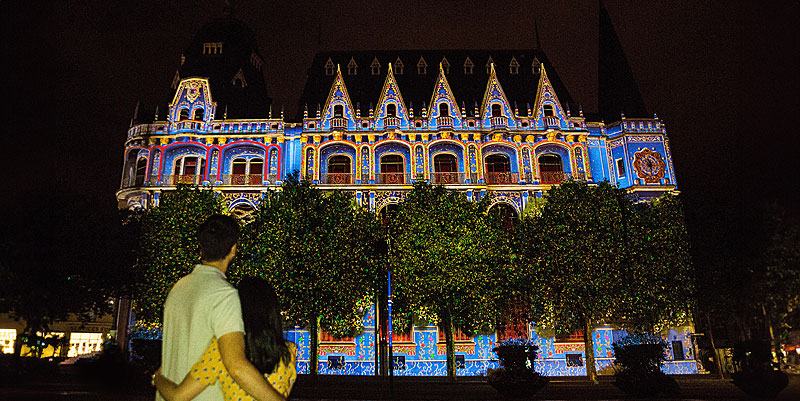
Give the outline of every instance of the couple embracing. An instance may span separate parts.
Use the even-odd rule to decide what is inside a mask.
[[[162,365],[153,377],[153,383],[158,389],[157,400],[183,400],[286,400],[296,379],[296,345],[283,339],[280,308],[275,291],[264,279],[246,278],[241,281],[238,291],[228,282],[225,274],[236,253],[236,245],[239,235],[239,224],[229,216],[215,215],[206,220],[198,229],[198,238],[202,254],[201,261],[192,272],[179,280],[170,291],[164,307]]]

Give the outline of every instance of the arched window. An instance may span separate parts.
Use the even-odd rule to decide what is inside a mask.
[[[511,177],[510,162],[508,156],[501,154],[492,154],[487,156],[485,160],[486,172],[486,180],[488,184],[507,184],[512,183]]]
[[[451,184],[460,182],[458,175],[458,166],[456,157],[451,154],[442,153],[434,156],[434,183],[439,184]]]
[[[194,117],[193,119],[197,121],[203,121],[204,117],[204,109],[202,108],[196,108],[194,111]]]
[[[543,106],[543,112],[545,117],[553,117],[554,115],[554,109],[552,105],[547,104]]]
[[[334,155],[328,159],[327,174],[325,179],[325,183],[330,184],[350,184],[352,172],[351,169],[351,161],[349,157],[342,155]]]
[[[439,104],[439,116],[442,117],[449,117],[449,106],[447,103],[443,102]]]
[[[142,186],[145,181],[145,176],[147,165],[147,159],[143,157],[137,160],[136,169],[135,182],[135,186]]]
[[[386,113],[387,117],[396,117],[397,113],[397,106],[393,103],[388,103],[386,107]]]
[[[176,159],[175,162],[173,172],[174,177],[173,180],[173,184],[182,183],[194,184],[196,185],[200,184],[200,178],[203,176],[205,168],[205,160],[198,156],[186,156]]]
[[[230,185],[259,185],[263,183],[264,161],[261,157],[248,160],[241,158],[237,158],[233,160],[231,167]]]
[[[254,158],[249,161],[248,177],[248,181],[249,185],[260,185],[263,183],[264,175],[263,177],[264,169],[264,160],[260,158]]]
[[[333,117],[336,118],[342,118],[344,113],[344,109],[343,105],[335,105],[333,111]]]
[[[189,119],[189,110],[185,108],[184,108],[179,111],[179,121],[184,121]]]
[[[517,211],[511,206],[507,204],[503,203],[498,203],[489,208],[489,216],[496,222],[502,226],[507,230],[510,231],[513,229],[514,225],[518,219]]]
[[[381,219],[381,223],[384,227],[388,226],[389,222],[392,220],[399,209],[399,205],[394,203],[389,203],[384,206],[379,212],[380,217]]]
[[[493,103],[491,106],[491,109],[492,117],[501,117],[502,115],[502,109],[501,105],[497,103]]]
[[[539,168],[541,175],[541,182],[544,184],[557,184],[563,182],[565,179],[561,157],[556,154],[549,153],[539,156],[538,160]]]
[[[405,182],[404,177],[404,165],[403,158],[399,155],[383,155],[380,160],[380,183],[385,184],[402,184]]]

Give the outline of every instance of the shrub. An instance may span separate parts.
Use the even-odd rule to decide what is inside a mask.
[[[677,383],[662,372],[661,368],[666,358],[667,345],[665,340],[659,336],[643,334],[634,334],[623,338],[612,344],[615,360],[615,384],[624,392],[640,396],[652,396],[660,393],[673,395],[678,392]]]
[[[528,339],[508,339],[498,344],[493,350],[497,354],[501,367],[497,369],[488,369],[487,374],[487,382],[498,391],[508,397],[523,397],[531,395],[546,385],[549,379],[534,370],[538,347]]]

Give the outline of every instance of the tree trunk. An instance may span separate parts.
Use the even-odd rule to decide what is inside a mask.
[[[723,367],[721,362],[720,357],[715,346],[712,327],[711,328],[711,323],[710,318],[708,314],[706,314],[706,319],[708,326],[709,339],[711,344],[712,348],[713,357],[717,366],[719,378],[724,379]]]
[[[764,318],[766,326],[767,326],[770,339],[775,351],[775,357],[774,361],[778,363],[779,367],[782,363],[782,356],[780,338],[775,336],[773,326],[770,318],[767,313],[766,308],[764,304],[762,304],[762,311]]]
[[[315,379],[318,372],[318,328],[319,322],[318,318],[313,318],[310,325],[310,349],[309,372],[311,376]]]
[[[452,381],[456,380],[455,354],[454,343],[454,332],[452,321],[449,309],[445,312],[444,325],[446,344],[446,362],[448,378]]]
[[[593,343],[593,336],[590,318],[584,316],[584,342],[586,359],[585,363],[586,367],[587,378],[593,383],[598,384]]]

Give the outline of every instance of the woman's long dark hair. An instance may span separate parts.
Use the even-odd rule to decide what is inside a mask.
[[[242,316],[245,328],[245,349],[248,360],[262,373],[269,374],[273,372],[281,360],[286,364],[290,364],[291,358],[289,349],[283,337],[282,324],[279,302],[275,290],[269,282],[261,278],[251,277],[244,277],[239,284],[239,292],[242,310]]]

